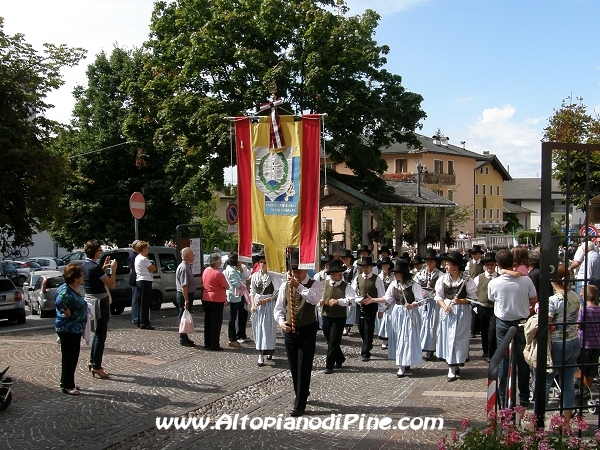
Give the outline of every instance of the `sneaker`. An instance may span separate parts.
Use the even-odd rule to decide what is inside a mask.
[[[383,342],[381,345],[382,350],[383,349],[387,349],[388,348],[388,344],[387,342]]]
[[[345,327],[342,334],[344,336],[348,336],[349,332],[348,328],[346,327]]]
[[[257,365],[260,366],[264,366],[264,359],[263,355],[259,355],[258,358],[258,360]]]
[[[403,367],[401,367],[398,369],[397,376],[399,378],[403,378],[405,376],[405,372]]]

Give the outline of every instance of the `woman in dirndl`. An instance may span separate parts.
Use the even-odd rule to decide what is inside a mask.
[[[375,330],[378,331],[378,335],[382,342],[381,346],[383,350],[388,348],[388,330],[391,320],[392,304],[383,303],[380,304],[378,314],[375,325]],[[382,280],[386,291],[394,279],[394,275],[391,270],[394,264],[392,260],[387,255],[377,262],[377,266],[380,270],[379,276]]]
[[[435,299],[440,307],[440,321],[438,329],[436,352],[438,358],[446,360],[449,367],[447,382],[455,381],[460,372],[460,366],[464,366],[469,358],[469,347],[471,324],[471,307],[468,300],[477,300],[477,289],[474,282],[467,274],[463,273],[466,265],[466,261],[461,253],[454,251],[448,254],[441,255],[441,259],[445,261],[446,273],[438,278],[435,289]]]
[[[277,323],[274,318],[274,309],[279,288],[283,280],[283,275],[268,271],[264,250],[259,255],[260,270],[256,271],[251,277],[250,290],[250,295],[252,300],[251,313],[251,321],[256,347],[259,352],[257,366],[264,366],[264,359],[271,360],[275,350],[276,342]]]
[[[412,366],[419,366],[422,362],[422,356],[420,336],[421,324],[421,315],[418,308],[423,302],[423,292],[420,284],[413,280],[409,262],[397,259],[392,269],[395,279],[388,288],[384,297],[387,304],[392,305],[391,322],[388,330],[389,336],[388,358],[395,360],[399,368],[397,374],[398,378],[404,377],[406,371]]]
[[[422,317],[422,326],[420,335],[421,339],[421,346],[424,353],[424,359],[428,361],[432,360],[436,347],[440,307],[435,300],[435,288],[437,280],[443,273],[439,270],[440,260],[435,249],[426,249],[425,258],[425,267],[415,276],[415,280],[420,284],[423,290],[425,301],[424,307],[420,309]]]

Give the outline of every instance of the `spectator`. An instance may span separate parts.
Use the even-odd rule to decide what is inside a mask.
[[[139,293],[140,303],[140,309],[138,319],[138,327],[142,329],[154,330],[154,327],[150,325],[150,312],[152,281],[152,273],[156,272],[158,268],[148,259],[149,247],[148,242],[140,241],[137,246],[138,250],[138,254],[135,259],[135,264],[137,288]]]
[[[219,270],[222,263],[221,257],[217,252],[209,256],[208,266],[204,271],[202,277],[203,290],[202,299],[205,314],[204,323],[204,345],[206,349],[217,351],[224,350],[220,345],[219,340],[223,318],[223,309],[227,304],[227,292],[229,285],[223,273]]]
[[[186,247],[181,250],[182,261],[176,269],[176,288],[177,292],[176,296],[179,313],[178,318],[180,323],[184,310],[190,311],[191,305],[193,304],[196,287],[196,282],[192,270],[192,265],[195,255],[190,247]],[[179,338],[181,346],[194,347],[195,343],[190,339],[186,333],[180,333]]]
[[[598,300],[599,292],[597,287],[593,285],[588,285],[585,292],[586,302],[585,307],[580,309],[577,321],[578,323],[578,335],[581,346],[580,354],[577,362],[581,365],[581,369],[583,384],[586,389],[584,394],[584,398],[589,398],[594,378],[598,375],[598,362],[600,358],[600,306],[598,306]]]

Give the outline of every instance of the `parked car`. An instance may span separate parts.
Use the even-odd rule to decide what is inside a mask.
[[[17,286],[19,281],[19,276],[17,270],[15,266],[9,262],[5,261],[0,261],[0,275],[11,280]]]
[[[151,296],[151,310],[159,310],[162,303],[169,302],[175,302],[176,295],[175,274],[177,264],[176,249],[174,248],[159,246],[150,246],[148,257],[157,268],[157,272],[153,274],[153,282]],[[115,288],[110,290],[112,299],[111,312],[114,315],[122,314],[125,308],[131,306],[131,287],[129,283],[130,269],[128,264],[128,260],[131,250],[130,248],[121,248],[102,253],[100,259],[100,263],[104,261],[107,256],[117,260],[117,265],[116,284]]]
[[[9,261],[5,260],[5,262],[8,262],[15,266],[18,274],[18,285],[23,287],[23,283],[27,280],[27,278],[30,272],[34,271],[41,270],[41,266],[37,263],[33,261],[27,261],[23,262],[19,261]]]
[[[20,324],[26,323],[26,316],[25,307],[22,294],[11,280],[7,278],[0,278],[0,319],[7,319],[10,321],[15,320]]]
[[[41,266],[43,270],[55,270],[62,271],[66,265],[66,264],[62,259],[54,257],[32,257],[27,260],[32,261],[37,263]]]
[[[65,265],[71,262],[77,262],[85,260],[86,256],[84,251],[82,250],[78,250],[63,256],[60,258],[64,261]]]
[[[39,277],[49,272],[42,270],[37,270],[29,273],[26,280],[23,284],[23,298],[25,305],[28,305],[31,313],[33,314],[33,308],[31,304],[32,295],[35,285]]]
[[[30,298],[29,307],[33,315],[39,314],[41,318],[52,317],[55,313],[55,292],[65,281],[60,271],[40,271],[41,275],[36,281],[32,293],[30,290]]]

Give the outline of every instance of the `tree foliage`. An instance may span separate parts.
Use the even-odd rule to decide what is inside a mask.
[[[406,142],[418,148],[419,143],[414,132],[425,115],[421,108],[422,96],[405,90],[400,77],[383,69],[390,48],[378,45],[373,36],[380,16],[368,9],[362,16],[348,16],[345,3],[332,0],[222,0],[209,2],[202,0],[183,0],[172,3],[157,1],[152,17],[150,39],[145,45],[146,60],[135,89],[141,94],[138,103],[143,106],[141,116],[135,115],[126,121],[126,134],[131,132],[131,126],[141,122],[158,124],[152,136],[154,146],[173,151],[166,170],[176,175],[174,198],[192,201],[206,197],[210,181],[222,184],[223,168],[236,162],[231,160],[230,126],[225,117],[258,112],[258,103],[269,100],[269,84],[275,83],[277,95],[284,99],[284,109],[290,113],[326,113],[324,135],[327,139],[326,151],[335,163],[345,162],[371,191],[386,189],[385,184],[378,176],[386,169],[379,149],[395,142]]]
[[[600,154],[591,154],[589,164],[585,153],[576,151],[567,152],[563,151],[553,151],[553,158],[554,167],[553,176],[559,183],[560,187],[565,192],[570,185],[571,202],[584,211],[587,206],[586,195],[591,192],[600,192]],[[576,143],[581,144],[600,144],[600,117],[589,114],[582,98],[573,99],[569,98],[562,102],[560,109],[554,111],[553,115],[548,119],[548,125],[544,130],[543,140],[547,142]],[[586,179],[589,175],[589,184],[586,183]]]
[[[156,151],[148,137],[144,138],[143,126],[134,139],[128,140],[123,131],[125,120],[137,111],[135,92],[131,93],[130,86],[140,73],[142,65],[141,52],[115,48],[109,56],[102,52],[87,69],[88,87],[77,86],[74,93],[76,99],[71,126],[59,134],[55,147],[68,156],[72,169],[79,177],[66,187],[61,199],[61,212],[54,223],[51,234],[60,245],[67,247],[80,246],[86,241],[94,238],[122,246],[134,240],[134,220],[129,209],[129,198],[133,192],[138,191],[144,195],[146,202],[146,214],[139,221],[139,238],[158,244],[175,237],[176,224],[188,222],[191,216],[191,209],[172,201],[173,175],[164,172],[170,156],[163,151]],[[153,130],[146,128],[146,133],[151,134]]]
[[[31,237],[37,230],[45,229],[58,210],[58,199],[68,176],[67,165],[64,158],[52,151],[48,144],[58,128],[57,123],[45,117],[45,112],[53,106],[45,102],[50,91],[63,85],[60,69],[76,65],[85,55],[84,49],[44,44],[44,52],[39,52],[26,42],[22,33],[11,36],[4,33],[2,16],[0,18],[0,149],[3,159],[0,180],[0,249],[4,251],[9,246],[19,247],[32,244]]]
[[[218,194],[216,194],[208,200],[199,202],[193,209],[193,215],[198,218],[199,223],[202,225],[204,240],[203,244],[205,253],[211,253],[215,246],[223,250],[230,248],[230,240],[233,248],[237,248],[237,235],[231,236],[227,231],[228,225],[226,221],[217,217],[216,213],[219,203],[219,199]],[[235,242],[233,239],[235,236]]]

